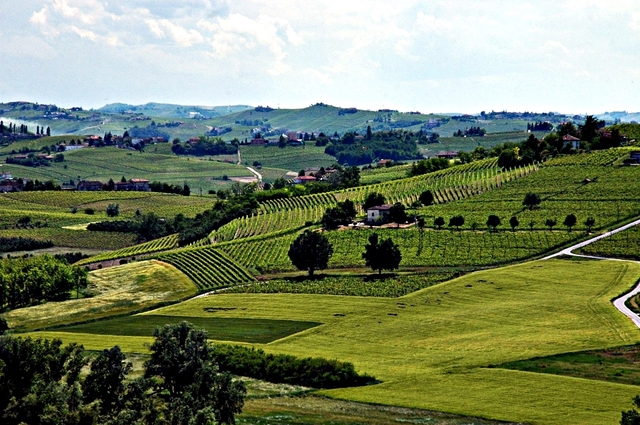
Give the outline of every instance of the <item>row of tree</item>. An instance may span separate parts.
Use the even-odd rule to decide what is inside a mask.
[[[493,214],[488,216],[486,223],[486,226],[496,231],[498,226],[502,224],[501,218],[498,216]],[[464,217],[460,215],[450,217],[448,224],[449,227],[456,227],[457,230],[464,225],[465,221]],[[573,214],[568,214],[562,223],[567,227],[569,232],[571,232],[573,227],[577,224],[577,217]],[[516,216],[512,216],[508,222],[513,231],[520,226],[519,220]],[[446,224],[444,217],[436,217],[434,220],[434,227],[441,229]],[[590,217],[585,220],[584,224],[589,233],[596,222],[593,217]],[[549,218],[543,224],[551,230],[557,225],[557,220]],[[536,225],[535,221],[530,221],[528,224],[531,229]],[[475,231],[477,224],[473,223],[471,228]]]

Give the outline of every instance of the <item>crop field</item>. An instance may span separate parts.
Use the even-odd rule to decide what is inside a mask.
[[[592,216],[596,221],[595,228],[604,228],[614,223],[640,214],[640,200],[631,183],[640,177],[640,169],[636,167],[586,166],[541,167],[539,171],[530,175],[526,178],[516,180],[475,197],[459,202],[431,206],[423,209],[425,217],[434,217],[443,216],[445,220],[454,215],[462,215],[465,219],[464,227],[468,228],[474,223],[481,227],[485,224],[489,214],[497,214],[502,220],[502,228],[507,227],[509,218],[514,215],[518,217],[521,227],[528,227],[532,220],[535,228],[544,229],[546,219],[557,219],[557,228],[564,228],[562,223],[567,214],[575,214],[578,220],[575,229],[585,230],[584,220]],[[526,194],[531,192],[538,194],[543,201],[537,209],[529,210],[521,205]],[[585,178],[591,179],[592,183],[583,183]]]
[[[317,167],[326,167],[330,166],[336,162],[334,157],[324,153],[324,147],[316,147],[313,142],[309,142],[304,146],[288,146],[284,148],[280,148],[277,146],[240,146],[240,152],[243,164],[250,166],[256,161],[260,162],[263,167],[274,168],[297,172],[308,167],[310,163]]]
[[[12,172],[15,177],[44,180],[53,179],[60,182],[72,180],[77,181],[81,179],[90,180],[98,180],[106,182],[110,179],[117,181],[123,176],[127,178],[145,178],[150,180],[182,185],[186,181],[191,187],[192,191],[198,188],[202,188],[206,194],[207,189],[215,188],[212,178],[220,178],[225,175],[229,177],[252,177],[253,175],[243,166],[199,158],[183,157],[153,153],[151,146],[144,153],[112,147],[103,148],[86,148],[64,153],[65,161],[61,163],[53,163],[49,166],[36,168],[5,164],[2,168],[6,171]]]
[[[79,266],[92,263],[117,259],[132,257],[163,251],[169,250],[176,247],[178,242],[178,235],[174,234],[136,245],[117,250],[105,252],[79,261],[74,264]]]
[[[142,314],[133,316],[116,318],[103,321],[77,325],[61,328],[63,332],[126,336],[137,336],[146,337],[152,335],[156,327],[160,327],[170,323],[177,323],[187,320],[200,328],[204,328],[212,339],[223,341],[231,341],[251,343],[267,343],[320,325],[322,323],[312,322],[305,322],[286,320],[272,320],[256,319],[180,316],[169,316],[150,314]],[[217,309],[213,308],[204,310],[215,314]]]
[[[255,279],[243,268],[237,264],[223,253],[209,247],[201,248],[189,249],[161,255],[157,259],[171,264],[184,273],[193,281],[198,288],[202,291],[255,282]]]
[[[157,261],[145,261],[97,271],[89,273],[88,297],[60,302],[51,302],[37,306],[14,310],[3,315],[11,327],[19,331],[25,331],[58,326],[126,314],[185,299],[196,293],[196,288],[188,278],[171,265]]]
[[[640,341],[640,335],[632,322],[615,310],[609,300],[634,284],[640,272],[640,265],[620,262],[550,260],[533,262],[475,273],[398,298],[344,297],[332,295],[277,294],[220,294],[199,298],[157,310],[152,314],[182,317],[211,317],[206,308],[215,308],[215,317],[316,322],[326,325],[260,347],[269,352],[303,356],[320,356],[353,362],[358,371],[370,373],[384,382],[378,385],[320,392],[332,397],[364,402],[435,410],[507,421],[564,425],[568,423],[592,424],[615,423],[637,393],[637,387],[599,381],[486,367],[507,362],[574,351],[614,347]],[[115,336],[44,331],[38,335],[83,343],[89,350],[112,346]],[[117,337],[118,344],[127,352],[145,352],[146,337]]]
[[[377,230],[365,229],[357,229],[327,232],[329,240],[333,246],[334,253],[329,262],[329,268],[365,267],[365,262],[362,255],[369,236],[375,232],[383,239],[390,238],[399,246],[402,254],[401,267],[435,267],[496,265],[530,258],[564,245],[580,236],[577,232],[555,231],[530,231],[508,232],[429,230],[424,231],[422,235],[418,229],[386,229]],[[289,246],[297,235],[289,234],[284,236],[245,241],[240,240],[213,247],[223,251],[239,263],[250,265],[259,273],[286,271],[295,269],[288,258]]]
[[[280,293],[337,295],[383,297],[399,297],[434,285],[451,279],[457,275],[453,272],[432,272],[425,274],[399,275],[370,276],[366,277],[349,275],[318,275],[314,280],[309,280],[303,277],[298,277],[286,279],[276,279],[252,285],[232,287],[225,293]]]
[[[44,228],[0,230],[0,237],[19,237],[30,238],[41,241],[51,241],[55,246],[81,249],[84,248],[91,250],[117,250],[135,244],[136,236],[129,233],[85,231],[51,227]]]

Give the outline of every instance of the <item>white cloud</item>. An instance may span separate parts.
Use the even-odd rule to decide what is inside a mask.
[[[149,27],[152,33],[159,38],[164,38],[168,33],[175,42],[183,46],[188,47],[194,44],[200,43],[204,41],[204,37],[199,32],[194,29],[187,29],[166,19],[156,20],[148,19],[144,21]]]

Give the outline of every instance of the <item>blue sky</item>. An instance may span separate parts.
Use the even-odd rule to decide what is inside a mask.
[[[386,108],[427,112],[477,112],[484,110],[557,111],[571,113],[596,113],[615,110],[640,111],[640,0],[492,1],[438,1],[318,0],[312,1],[250,0],[23,0],[0,2],[2,59],[0,63],[0,101],[25,100],[89,108],[115,102],[135,103],[158,102],[203,105],[247,104],[302,108],[316,102],[373,109]]]

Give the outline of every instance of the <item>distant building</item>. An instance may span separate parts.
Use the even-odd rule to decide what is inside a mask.
[[[317,178],[312,176],[299,176],[294,179],[294,184],[306,184],[308,183],[317,181]]]
[[[0,192],[14,192],[21,191],[23,190],[23,186],[18,181],[10,180],[3,180],[5,181],[0,181]]]
[[[565,145],[570,144],[573,149],[579,149],[580,147],[580,139],[568,134],[562,137],[562,139]]]
[[[458,155],[458,153],[454,151],[442,151],[435,155],[439,158],[451,159],[455,159]]]
[[[103,183],[99,181],[80,181],[77,186],[77,190],[80,191],[98,191],[102,190],[103,186]]]
[[[385,205],[374,206],[367,209],[367,216],[366,221],[370,224],[381,222],[388,222],[388,215],[392,205],[388,204],[383,204]]]
[[[12,174],[8,172],[0,172],[0,180],[12,180],[13,178]]]
[[[265,139],[261,138],[256,138],[251,140],[250,145],[256,145],[263,146],[267,143]]]

